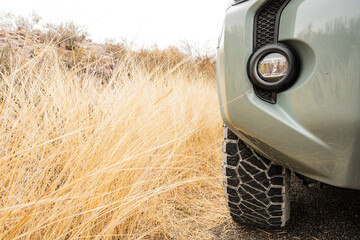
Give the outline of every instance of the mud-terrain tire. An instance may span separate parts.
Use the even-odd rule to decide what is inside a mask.
[[[260,155],[238,138],[229,128],[224,125],[223,139],[223,171],[225,192],[231,216],[235,222],[242,224],[264,228],[277,228],[285,226],[290,216],[290,203],[289,199],[290,177],[290,171],[282,166],[273,163]]]

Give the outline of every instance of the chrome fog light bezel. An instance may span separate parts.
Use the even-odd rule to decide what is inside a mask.
[[[253,54],[251,56],[248,63],[248,74],[252,82],[257,86],[263,89],[269,90],[277,92],[282,91],[291,85],[295,81],[298,74],[300,68],[300,64],[296,53],[293,49],[285,44],[281,43],[267,45],[259,49]],[[273,81],[266,80],[260,75],[258,69],[259,63],[263,58],[272,53],[276,53],[280,54],[285,57],[288,65],[287,71],[285,75],[281,78]]]

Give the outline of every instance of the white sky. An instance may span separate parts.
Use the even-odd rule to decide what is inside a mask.
[[[114,39],[118,41],[124,38],[128,41],[134,41],[137,45],[144,46],[150,46],[156,43],[161,48],[171,45],[175,45],[182,39],[187,39],[190,43],[215,49],[218,36],[220,32],[227,3],[227,0],[113,0],[55,0],[0,0],[0,11],[4,13],[10,12],[26,16],[34,11],[42,18],[42,23],[57,23],[71,20],[80,25],[84,25],[94,41],[100,42],[106,39]]]

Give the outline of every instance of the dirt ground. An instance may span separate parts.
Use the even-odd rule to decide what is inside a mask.
[[[301,181],[292,175],[291,184],[291,218],[288,224],[284,229],[278,230],[264,230],[243,226],[233,223],[230,218],[223,223],[219,224],[214,230],[215,239],[224,240],[253,239],[310,239],[314,240],[321,239],[329,239],[333,240],[338,239],[360,239],[360,191],[337,188],[325,185],[322,189],[304,187]]]

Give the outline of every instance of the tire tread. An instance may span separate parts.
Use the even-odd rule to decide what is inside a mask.
[[[225,193],[227,200],[230,214],[235,222],[264,228],[275,228],[284,227],[290,216],[290,212],[289,189],[290,171],[284,167],[278,165],[263,157],[242,141],[224,124],[223,138],[223,166]]]

